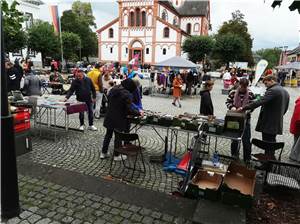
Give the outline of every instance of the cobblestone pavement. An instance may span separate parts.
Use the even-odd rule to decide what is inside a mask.
[[[23,210],[19,216],[5,221],[8,224],[28,224],[32,223],[41,224],[50,224],[67,223],[78,224],[82,223],[87,224],[93,223],[98,224],[110,223],[123,224],[127,223],[160,224],[174,223],[183,224],[192,223],[187,220],[162,213],[158,211],[151,210],[146,208],[120,202],[107,197],[102,197],[98,195],[88,193],[42,180],[25,176],[19,175],[20,200],[20,204]]]
[[[103,118],[95,121],[95,125],[100,129],[96,132],[87,131],[83,133],[71,131],[67,133],[63,131],[59,132],[57,142],[38,137],[33,137],[33,151],[23,156],[19,157],[19,159],[32,161],[36,163],[40,163],[68,170],[75,171],[88,175],[97,176],[107,176],[109,168],[109,160],[100,160],[100,152],[105,132],[105,128],[102,125]],[[149,163],[149,155],[162,155],[164,151],[164,143],[152,129],[148,127],[144,127],[138,131],[140,136],[142,145],[145,149],[144,153],[146,158],[146,174],[136,172],[131,183],[140,186],[140,187],[168,193],[177,189],[178,183],[183,178],[177,174],[164,172],[161,164]],[[144,108],[173,114],[179,114],[184,112],[197,113],[199,106],[199,98],[185,98],[182,102],[184,108],[172,107],[170,98],[166,98],[145,96],[143,99]],[[278,137],[278,140],[284,140],[286,144],[283,154],[283,159],[287,160],[292,143],[292,136],[288,132],[290,118],[293,111],[293,103],[298,93],[299,89],[288,89],[291,95],[290,109],[284,119],[284,135]],[[225,103],[224,103],[226,96],[221,95],[221,86],[217,80],[212,96],[217,117],[222,117],[226,112]],[[124,168],[120,162],[115,162],[113,169],[112,175],[126,180],[130,177],[131,172]],[[179,136],[176,150],[179,156],[186,152],[187,137],[186,133],[182,132]],[[218,142],[218,150],[221,154],[230,155],[230,141],[221,138]],[[252,118],[252,129],[254,129],[259,110],[254,111]],[[78,128],[78,120],[77,115],[71,117],[71,125]],[[162,136],[166,135],[166,129],[159,129],[158,131]],[[261,134],[252,130],[252,135],[259,138]]]
[[[105,129],[102,125],[103,119],[95,120],[95,125],[98,128],[98,132],[86,131],[83,133],[72,131],[67,132],[59,131],[56,142],[50,139],[44,137],[51,137],[49,132],[43,132],[45,135],[42,139],[34,130],[35,135],[32,140],[33,142],[33,150],[25,155],[18,157],[18,161],[48,165],[65,170],[75,171],[83,174],[98,177],[107,177],[109,168],[109,160],[100,160],[100,151],[105,133]],[[9,222],[14,223],[20,222],[25,223],[33,223],[39,221],[39,223],[49,223],[55,220],[62,222],[70,222],[77,223],[84,222],[88,222],[93,223],[97,220],[96,209],[89,205],[85,205],[84,211],[92,217],[83,213],[82,218],[73,216],[75,212],[71,215],[72,208],[68,207],[67,197],[72,200],[87,201],[84,192],[79,192],[73,200],[69,190],[73,193],[73,189],[66,189],[62,186],[58,186],[59,189],[53,189],[49,186],[55,185],[51,183],[43,183],[43,180],[31,179],[25,176],[20,176],[21,205],[25,210],[23,215],[27,218],[17,218]],[[162,155],[164,151],[164,143],[152,129],[148,127],[144,127],[138,131],[140,137],[142,146],[145,148],[144,152],[146,163],[146,174],[136,172],[132,181],[128,181],[132,172],[124,168],[120,162],[115,162],[114,165],[112,175],[117,178],[139,187],[161,192],[169,193],[177,189],[178,183],[183,179],[180,175],[164,172],[161,164],[149,163],[149,155]],[[186,112],[193,113],[198,113],[199,107],[199,97],[190,98],[186,97],[182,100],[182,108],[175,107],[171,105],[171,98],[144,96],[143,99],[144,108],[150,110],[159,111],[171,114],[178,114]],[[278,136],[278,141],[283,141],[286,143],[283,154],[283,160],[287,160],[293,140],[289,130],[290,117],[293,112],[294,102],[299,93],[299,89],[287,88],[291,96],[291,100],[288,113],[284,118],[284,136]],[[226,111],[225,102],[226,96],[221,94],[221,86],[220,81],[216,81],[212,94],[216,115],[219,117],[224,117]],[[183,132],[178,136],[178,143],[176,150],[178,155],[182,155],[186,150],[187,134]],[[218,143],[218,151],[222,154],[228,155],[230,152],[230,141],[221,139]],[[258,115],[259,109],[253,111],[252,120],[252,136],[260,138],[260,133],[255,132],[254,130]],[[71,116],[71,126],[77,128],[79,125],[77,116]],[[125,219],[130,218],[131,220],[126,223],[132,223],[132,219],[133,215],[123,218],[121,209],[114,217]],[[166,130],[160,128],[158,131],[162,136],[166,136]],[[154,223],[151,216],[144,216],[148,218],[149,223]],[[130,209],[124,208],[124,211],[127,215]],[[110,209],[113,213],[117,213],[111,206]],[[144,220],[134,220],[139,224]],[[168,223],[174,223],[174,216],[170,222]],[[60,205],[61,201],[65,201],[65,204]],[[33,217],[31,222],[27,217]],[[76,202],[80,206],[84,204]],[[155,221],[159,224],[164,222]],[[57,214],[59,218],[54,218]],[[106,207],[101,205],[99,208]],[[43,208],[43,203],[46,208]]]

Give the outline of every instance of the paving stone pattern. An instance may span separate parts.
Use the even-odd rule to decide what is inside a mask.
[[[19,175],[20,203],[22,210],[19,216],[8,220],[2,223],[12,224],[23,223],[50,224],[63,223],[81,224],[82,223],[117,223],[145,223],[143,224],[160,223],[165,224],[170,223],[187,224],[192,222],[181,218],[163,214],[159,212],[129,204],[126,204],[106,197],[104,198],[97,195],[88,193],[42,180],[26,176]]]

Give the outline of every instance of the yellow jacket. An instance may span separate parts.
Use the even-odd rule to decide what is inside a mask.
[[[101,73],[99,69],[94,68],[89,72],[88,72],[87,76],[91,79],[96,91],[100,91],[101,86],[98,84],[100,84],[99,81],[101,81]]]

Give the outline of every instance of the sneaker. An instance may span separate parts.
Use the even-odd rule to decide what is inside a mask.
[[[122,159],[125,160],[127,159],[127,156],[125,155],[120,155],[118,156],[114,156],[114,161],[121,161]]]
[[[179,106],[180,109],[182,107],[180,103]]]
[[[102,153],[101,151],[100,158],[100,159],[104,159],[109,157],[109,153]]]
[[[173,102],[172,105],[175,106],[177,105]]]
[[[88,130],[97,131],[98,129],[93,125],[91,126],[90,127],[89,125]]]
[[[84,131],[84,125],[81,125],[79,129],[80,131]]]

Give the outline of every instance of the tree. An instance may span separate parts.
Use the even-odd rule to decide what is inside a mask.
[[[76,34],[80,36],[81,42],[81,52],[82,56],[88,58],[90,56],[96,55],[97,51],[97,38],[96,33],[93,32],[86,21],[70,10],[68,10],[63,12],[63,17],[62,15],[61,20],[62,30],[66,32],[71,32]]]
[[[244,49],[245,49],[245,45],[243,39],[239,36],[235,34],[229,33],[227,34],[221,35],[217,35],[216,38],[215,46],[214,51],[216,58],[220,60],[222,62],[227,64],[227,67],[229,67],[229,62],[241,61],[239,60],[241,59]]]
[[[196,63],[197,62],[202,61],[207,54],[211,53],[212,50],[214,46],[214,42],[212,38],[209,36],[191,36],[185,40],[182,47],[184,52],[188,53],[189,60],[190,60]]]
[[[244,14],[243,14],[238,10],[232,13],[232,19],[228,21],[223,23],[223,24],[219,30],[217,35],[222,35],[230,33],[233,34],[237,35],[241,38],[244,43],[245,46],[240,58],[241,61],[244,61],[249,63],[249,65],[253,65],[254,63],[252,52],[253,41],[250,34],[248,32],[247,23],[244,19]]]
[[[9,8],[8,3],[4,0],[3,0],[1,4],[1,6],[3,14],[3,25],[4,41],[5,49],[6,53],[11,52],[15,52],[25,47],[26,46],[27,38],[25,31],[22,28],[22,23],[24,22],[24,18],[22,13],[16,9],[16,6],[20,4],[15,1],[13,1]]]
[[[74,2],[73,1],[72,8],[72,12],[76,14],[90,26],[92,26],[96,28],[96,26],[95,21],[94,23],[95,18],[93,15],[91,4],[92,3],[85,2],[81,2],[78,0]]]
[[[268,62],[268,67],[266,68],[273,68],[277,65],[278,65],[280,59],[281,49],[277,48],[270,48],[268,49],[262,49],[255,52],[258,55],[263,59],[267,60]]]
[[[41,21],[37,21],[28,31],[28,47],[35,51],[41,52],[42,59],[42,63],[44,63],[44,58],[48,56],[53,58],[56,57],[58,52],[60,52],[60,44],[58,36],[55,35],[53,26],[46,22]]]
[[[63,48],[64,58],[66,61],[71,60],[76,61],[78,60],[78,56],[77,56],[79,49],[80,51],[81,42],[80,37],[76,34],[68,32],[62,32],[62,36]]]

